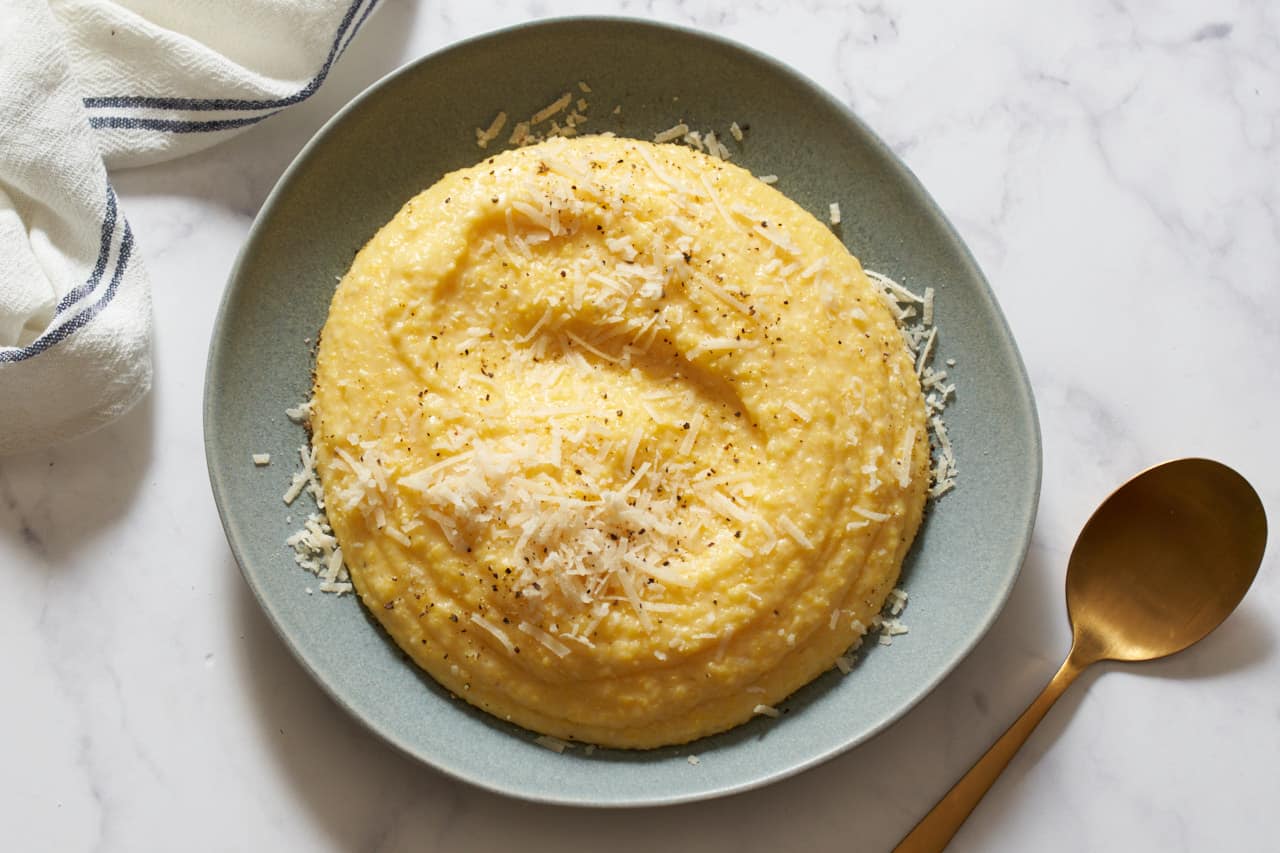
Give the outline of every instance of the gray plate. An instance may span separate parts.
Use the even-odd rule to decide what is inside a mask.
[[[401,69],[353,100],[321,130],[291,165],[262,207],[228,285],[209,353],[204,411],[207,457],[213,491],[231,548],[267,616],[296,657],[337,702],[385,740],[447,774],[491,790],[536,801],[597,806],[636,806],[697,800],[752,788],[796,773],[861,743],[900,717],[950,672],[988,629],[1008,595],[1029,542],[1039,491],[1041,458],[1034,402],[1018,352],[990,289],[963,243],[916,179],[879,139],[827,93],[772,59],[701,33],[630,20],[573,19],[532,24],[464,42]],[[284,540],[305,514],[306,497],[289,510],[280,501],[303,434],[282,412],[308,396],[314,341],[338,278],[357,251],[406,200],[447,172],[480,160],[472,128],[486,126],[498,109],[526,117],[581,80],[591,84],[591,130],[647,137],[679,120],[726,135],[731,120],[750,125],[745,146],[728,141],[738,163],[758,174],[776,173],[782,191],[824,219],[829,201],[842,201],[844,240],[863,262],[916,288],[936,287],[942,359],[957,358],[958,398],[946,413],[960,467],[959,487],[931,511],[905,567],[910,634],[866,654],[850,676],[828,673],[789,699],[781,720],[761,719],[684,747],[642,752],[573,750],[560,756],[533,744],[531,735],[455,701],[408,662],[353,598],[304,594],[315,579],[294,566]],[[272,466],[256,470],[249,460],[253,452],[271,452]],[[622,122],[609,112],[621,103]]]

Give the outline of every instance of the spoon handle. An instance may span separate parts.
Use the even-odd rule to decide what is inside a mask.
[[[938,853],[944,849],[976,806],[1057,699],[1091,661],[1080,662],[1074,647],[1060,669],[1042,692],[1015,722],[894,849],[893,853]]]

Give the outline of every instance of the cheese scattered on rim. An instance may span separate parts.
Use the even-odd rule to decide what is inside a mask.
[[[926,364],[932,354],[933,347],[937,336],[937,327],[931,328],[926,337],[917,357],[916,368],[917,375],[922,375]]]
[[[266,466],[270,464],[271,458],[271,453],[256,453],[252,455],[252,461],[255,466]]]
[[[923,296],[917,295],[889,277],[872,270],[865,270],[867,277],[880,288],[882,298],[898,318],[900,329],[909,347],[916,357],[916,369],[922,388],[926,393],[927,426],[931,439],[930,499],[937,499],[956,487],[957,463],[942,414],[944,408],[955,393],[955,384],[945,384],[947,373],[930,366],[938,345],[938,327],[934,324],[934,306],[935,292],[932,287],[926,288]],[[949,358],[945,361],[949,367],[954,367],[955,359]],[[915,312],[916,305],[921,309],[918,321]]]
[[[510,144],[521,146],[527,144],[534,140],[530,133],[531,125],[529,121],[520,121],[515,125],[512,133],[508,140]]]
[[[841,223],[841,212],[839,202],[833,202],[829,204],[829,221],[831,225],[837,225]]]
[[[508,117],[506,111],[499,111],[488,127],[484,129],[476,128],[475,132],[478,147],[482,148],[486,148],[493,139],[497,138],[505,125]]]
[[[308,442],[299,448],[301,467],[294,475],[290,486],[282,498],[285,505],[291,505],[303,491],[308,492],[315,498],[318,510],[324,510],[324,497],[315,466],[316,457],[315,452]]]
[[[708,131],[703,138],[703,145],[708,153],[722,160],[727,160],[731,159],[731,153],[728,149],[719,139],[714,131]]]
[[[891,590],[887,598],[887,606],[891,615],[896,616],[900,614],[906,606],[908,599],[908,594],[905,590],[898,588]]]
[[[308,516],[303,527],[290,536],[285,542],[293,549],[296,563],[321,579],[319,587],[322,592],[344,593],[352,590],[346,567],[343,563],[341,551],[325,517],[317,512]]]
[[[955,486],[956,470],[956,463],[946,426],[940,417],[935,415],[930,421],[933,433],[939,444],[941,452],[933,470],[934,485],[930,491],[930,497],[940,497]]]
[[[781,716],[781,711],[774,706],[763,704],[758,704],[753,707],[753,714],[773,718],[777,718]]]
[[[533,742],[540,746],[558,754],[562,754],[573,745],[569,742],[549,735],[542,735],[535,738]]]
[[[847,652],[835,661],[835,667],[843,674],[849,674],[857,657],[854,653],[863,643],[863,635],[878,631],[877,643],[883,646],[893,645],[893,637],[908,633],[908,627],[897,618],[902,612],[908,602],[908,593],[900,588],[894,588],[887,594],[881,614],[873,615],[870,627],[855,619],[851,621],[850,628],[858,637]]]
[[[890,619],[888,620],[883,620],[881,624],[881,635],[896,636],[908,633],[908,627],[896,619]]]
[[[285,410],[286,416],[295,423],[300,424],[308,424],[309,422],[313,404],[311,400],[307,401],[297,406]]]
[[[688,125],[682,122],[671,127],[654,135],[653,142],[661,144],[675,140],[684,137],[689,131]]]
[[[573,99],[571,92],[565,92],[560,97],[537,112],[530,119],[531,124],[536,125],[556,115],[566,109]]]

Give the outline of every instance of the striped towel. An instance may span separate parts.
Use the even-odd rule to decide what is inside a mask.
[[[151,315],[149,287],[128,223],[120,211],[106,172],[109,167],[139,166],[177,157],[215,144],[314,94],[379,0],[0,0],[0,455],[72,439],[116,418],[144,396],[151,384]]]

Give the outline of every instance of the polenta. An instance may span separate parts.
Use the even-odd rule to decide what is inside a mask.
[[[361,250],[335,292],[316,361],[312,439],[332,527],[360,599],[406,653],[452,693],[505,720],[557,738],[624,748],[652,748],[723,731],[772,706],[833,665],[879,612],[919,525],[929,486],[929,446],[921,388],[904,338],[863,269],[825,225],[741,168],[684,148],[601,136],[549,140],[447,175],[413,199]]]

